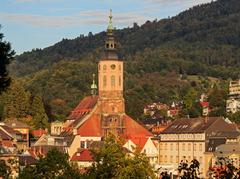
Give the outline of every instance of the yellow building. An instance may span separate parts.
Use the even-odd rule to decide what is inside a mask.
[[[224,119],[215,117],[204,118],[182,119],[176,120],[160,134],[159,139],[159,163],[160,167],[164,168],[169,168],[169,170],[174,171],[175,169],[175,175],[177,172],[177,168],[179,164],[182,160],[187,161],[189,164],[193,159],[197,159],[200,163],[200,167],[201,177],[207,177],[208,171],[211,164],[214,150],[217,145],[224,144],[228,136],[234,132],[238,133],[232,126],[224,121]]]

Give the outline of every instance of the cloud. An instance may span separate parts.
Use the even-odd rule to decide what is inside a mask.
[[[88,25],[100,25],[107,24],[108,20],[108,12],[104,11],[84,11],[77,14],[75,14],[67,16],[57,16],[35,15],[29,14],[7,13],[0,13],[0,18],[16,23],[23,23],[25,24],[40,27],[38,26],[45,27],[65,27],[69,26]],[[132,25],[133,22],[137,22],[141,24],[145,22],[147,20],[152,19],[151,17],[143,13],[135,12],[127,12],[123,13],[114,13],[114,24],[117,24],[121,26],[127,26]]]
[[[183,7],[189,7],[199,4],[207,3],[213,1],[211,0],[145,0],[146,3],[149,3],[156,4],[164,6],[165,5],[179,5]]]

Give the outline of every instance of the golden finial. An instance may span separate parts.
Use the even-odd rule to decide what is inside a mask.
[[[110,9],[109,21],[108,30],[113,30],[112,19],[113,18],[112,13],[112,9]]]

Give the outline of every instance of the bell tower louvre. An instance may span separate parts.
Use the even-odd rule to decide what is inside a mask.
[[[98,78],[99,88],[99,103],[102,126],[102,131],[105,137],[108,133],[112,133],[117,135],[122,134],[124,129],[123,116],[125,114],[125,110],[123,94],[123,61],[118,58],[117,51],[117,47],[113,32],[114,30],[112,23],[112,11],[110,10],[109,20],[109,24],[107,30],[107,36],[105,42],[105,47],[104,54],[98,65]]]

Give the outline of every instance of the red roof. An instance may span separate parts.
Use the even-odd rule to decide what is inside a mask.
[[[126,115],[124,117],[125,128],[124,132],[124,136],[142,136],[140,137],[145,136],[152,136],[154,135],[145,128],[137,122],[130,117]]]
[[[93,158],[91,153],[88,149],[84,149],[80,151],[79,151],[74,154],[70,160],[71,161],[93,161]]]
[[[209,107],[209,102],[200,102],[201,106],[204,107]]]
[[[3,140],[0,142],[0,146],[1,145],[8,148],[9,147],[13,147],[13,141],[9,140]]]
[[[147,137],[137,137],[131,136],[133,137],[129,137],[129,141],[130,140],[135,144],[141,149],[143,149],[143,148],[145,145],[148,139]]]
[[[94,114],[88,119],[78,128],[77,133],[82,136],[99,136],[100,138],[101,134],[101,119],[95,114]]]
[[[75,120],[80,118],[85,114],[90,112],[93,108],[97,102],[98,98],[98,96],[89,96],[87,97],[86,97],[82,100],[81,101],[75,109],[71,111],[71,113],[68,118],[71,120]]]
[[[39,130],[34,130],[30,133],[36,138],[40,138],[42,135],[47,133],[48,132],[43,129],[37,129]]]

